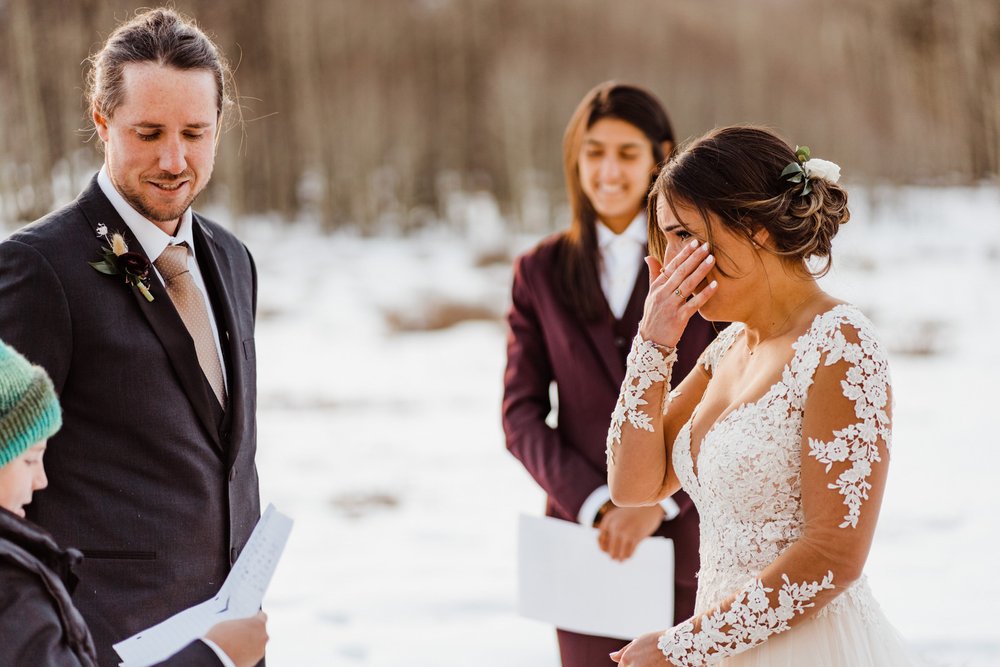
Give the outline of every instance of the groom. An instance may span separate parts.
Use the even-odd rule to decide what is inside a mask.
[[[119,27],[92,60],[91,116],[104,149],[105,165],[75,201],[0,242],[0,337],[49,371],[64,407],[64,429],[50,441],[46,458],[50,489],[27,508],[29,517],[51,532],[59,543],[79,547],[85,555],[74,600],[92,630],[101,666],[118,665],[112,644],[216,593],[260,517],[256,464],[256,378],[254,340],[257,277],[249,251],[236,237],[189,208],[211,177],[227,96],[228,69],[215,45],[193,23],[170,10],[150,10]],[[208,645],[197,664],[219,664]]]

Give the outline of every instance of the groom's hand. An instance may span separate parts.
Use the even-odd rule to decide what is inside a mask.
[[[253,667],[264,657],[265,646],[269,638],[266,631],[267,616],[263,611],[259,611],[255,616],[243,619],[220,622],[215,625],[206,633],[205,638],[213,642],[226,653],[237,667]]]
[[[664,511],[658,504],[650,507],[614,507],[606,512],[600,520],[598,540],[599,547],[615,560],[624,561],[632,556],[639,542],[651,535],[658,529],[664,518]]]

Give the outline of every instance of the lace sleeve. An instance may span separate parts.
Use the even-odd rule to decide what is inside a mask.
[[[671,384],[672,367],[677,357],[676,350],[647,341],[637,334],[628,358],[626,373],[617,402],[611,417],[607,440],[608,484],[613,502],[619,506],[639,506],[656,504],[681,488],[671,461],[672,443],[680,426],[688,420],[708,381],[708,375],[700,369],[694,369],[674,388]]]
[[[891,399],[888,363],[866,319],[840,313],[838,320],[798,346],[791,381],[798,384],[800,405],[791,407],[790,420],[801,410],[800,471],[802,526],[800,534],[777,558],[720,605],[667,631],[660,637],[658,646],[670,663],[681,666],[713,664],[758,645],[819,612],[861,576],[874,533],[886,477],[891,433]]]
[[[642,407],[650,402],[643,397],[651,387],[662,383],[664,387],[660,404],[660,415],[666,415],[670,400],[670,385],[673,365],[677,358],[676,348],[669,348],[644,340],[638,333],[634,339],[627,361],[627,369],[616,406],[612,414],[606,444],[607,461],[609,466],[615,462],[615,447],[622,441],[622,428],[627,421],[634,429],[639,429],[654,433],[653,416]]]

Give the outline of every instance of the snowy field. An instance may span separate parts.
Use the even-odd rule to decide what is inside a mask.
[[[541,514],[544,496],[504,446],[499,416],[511,258],[538,238],[508,236],[488,199],[471,197],[450,208],[449,216],[466,223],[401,239],[318,234],[307,226],[281,227],[262,221],[244,222],[238,230],[257,258],[261,284],[257,340],[259,371],[259,466],[263,496],[297,521],[265,603],[270,619],[269,665],[369,667],[558,667],[553,629],[515,615],[515,531],[518,512]],[[880,526],[867,568],[872,587],[889,617],[909,640],[938,664],[973,667],[1000,665],[1000,579],[997,575],[1000,439],[991,423],[1000,410],[1000,189],[986,188],[852,191],[853,218],[836,240],[835,270],[821,281],[827,290],[864,308],[890,348],[896,403],[893,461]],[[225,223],[225,212],[208,212]]]
[[[536,238],[504,239],[487,214],[480,229],[473,219],[464,232],[430,232],[408,239],[360,238],[249,224],[240,230],[257,258],[261,279],[258,349],[260,374],[259,459],[263,498],[295,517],[296,526],[266,602],[272,636],[269,665],[389,666],[558,666],[553,630],[515,615],[515,525],[518,512],[541,513],[544,497],[505,448],[499,421],[505,330],[501,317],[508,300],[510,264],[495,257],[526,249]],[[1000,190],[978,189],[907,189],[854,194],[854,218],[837,239],[835,270],[822,281],[828,290],[859,305],[874,319],[890,349],[897,400],[893,465],[877,538],[867,568],[873,587],[889,617],[918,648],[941,665],[1000,666],[1000,579],[997,575],[1000,439],[991,424],[1000,407],[1000,296]]]

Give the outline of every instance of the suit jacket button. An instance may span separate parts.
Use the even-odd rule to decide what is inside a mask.
[[[220,435],[221,439],[225,442],[228,442],[232,433],[228,430],[224,430]]]
[[[615,338],[614,343],[618,348],[622,348],[624,347],[626,343],[626,339],[620,336]]]

